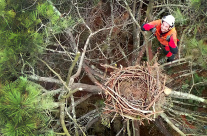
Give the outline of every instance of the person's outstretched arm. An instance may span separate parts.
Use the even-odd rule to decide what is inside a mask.
[[[156,20],[142,25],[141,26],[141,30],[144,31],[152,31],[153,28],[157,28],[156,27],[160,22],[161,24],[161,20]]]

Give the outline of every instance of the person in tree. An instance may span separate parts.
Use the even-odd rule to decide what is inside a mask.
[[[169,15],[165,16],[161,19],[150,22],[142,25],[141,28],[142,31],[151,31],[156,37],[161,44],[163,48],[163,51],[167,58],[167,62],[172,62],[174,60],[175,56],[176,53],[177,55],[178,50],[177,45],[179,40],[177,38],[177,33],[175,27],[174,28],[175,19],[172,15]]]

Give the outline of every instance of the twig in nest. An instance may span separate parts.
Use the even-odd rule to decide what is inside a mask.
[[[155,107],[151,107],[159,100],[159,98],[163,92],[164,84],[161,88],[160,85],[165,83],[163,74],[162,76],[159,70],[157,70],[159,66],[133,66],[131,67],[124,68],[118,69],[119,68],[114,68],[114,70],[111,74],[111,76],[108,80],[104,85],[98,84],[105,92],[106,97],[106,101],[105,101],[108,113],[113,112],[117,113],[124,117],[138,120],[142,119],[153,120],[155,116],[155,114],[162,112],[163,111],[155,111]],[[103,66],[107,67],[111,67],[107,65],[105,65]]]

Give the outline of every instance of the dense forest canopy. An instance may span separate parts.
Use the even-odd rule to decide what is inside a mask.
[[[98,135],[126,135],[131,136],[152,135],[147,127],[152,127],[154,135],[207,135],[207,115],[206,109],[207,99],[207,37],[206,32],[207,12],[205,0],[132,0],[29,0],[0,0],[0,108],[0,135],[13,136],[18,135],[22,136],[27,135]],[[172,63],[166,63],[166,57],[157,49],[161,45],[151,32],[141,31],[141,25],[170,14],[175,17],[175,27],[177,31],[177,36],[180,41],[175,59]]]

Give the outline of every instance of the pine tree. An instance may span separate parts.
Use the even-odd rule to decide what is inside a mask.
[[[7,136],[27,136],[38,135],[48,133],[52,134],[51,133],[47,126],[50,119],[50,117],[45,112],[57,106],[53,101],[52,97],[49,96],[42,98],[41,93],[43,93],[39,90],[38,85],[35,85],[30,82],[25,78],[21,78],[15,81],[4,86],[0,91],[0,132]]]
[[[0,48],[0,80],[3,82],[7,80],[15,80],[21,74],[21,70],[24,66],[28,64],[33,67],[36,62],[36,57],[42,53],[45,47],[49,44],[48,42],[50,38],[50,31],[52,30],[53,33],[60,33],[64,28],[68,27],[71,23],[71,18],[60,20],[60,15],[56,14],[56,12],[51,4],[47,1],[43,3],[41,0],[36,1],[18,0],[11,0],[7,1],[3,0],[0,0],[0,43],[1,47]]]
[[[43,46],[43,41],[42,34],[37,32],[35,30],[41,21],[38,17],[35,10],[33,9],[24,11],[23,7],[24,8],[26,9],[31,3],[24,1],[26,2],[20,1],[9,1],[1,0],[0,5],[0,37],[1,35],[0,42],[1,46],[0,50],[1,54],[0,63],[1,64],[0,71],[0,79],[4,81],[5,80],[10,80],[14,77],[18,77],[21,68],[23,64],[23,60],[27,62],[32,63],[34,62],[33,58],[35,54],[41,53],[41,49],[36,45]]]

